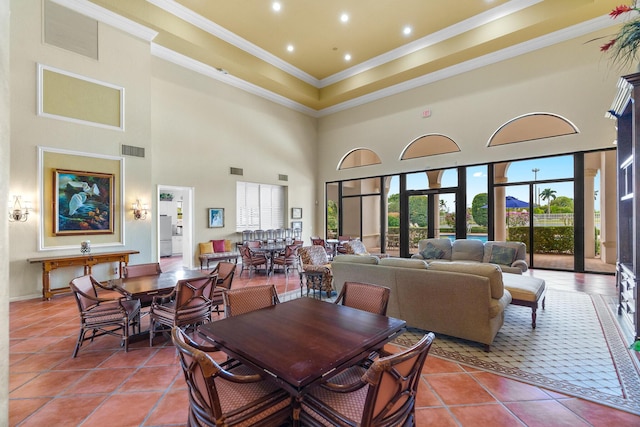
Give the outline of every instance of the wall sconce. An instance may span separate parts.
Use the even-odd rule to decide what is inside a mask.
[[[138,198],[132,205],[133,214],[135,220],[145,220],[147,216],[148,210],[148,205],[146,204],[142,204],[140,200]]]
[[[13,196],[13,204],[9,202],[9,222],[24,222],[27,220],[29,212],[29,202],[27,201],[21,202],[21,197],[21,195]]]

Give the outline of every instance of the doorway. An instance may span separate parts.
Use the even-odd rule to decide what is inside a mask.
[[[184,187],[165,185],[159,185],[157,197],[158,205],[158,225],[157,238],[158,258],[160,262],[168,258],[181,260],[181,262],[170,262],[177,268],[194,269],[193,244],[193,187]]]

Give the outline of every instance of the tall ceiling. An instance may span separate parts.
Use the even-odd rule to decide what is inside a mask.
[[[51,0],[70,7],[78,3],[90,3],[157,32],[152,41],[152,52],[157,56],[212,74],[217,78],[310,114],[320,115],[346,108],[440,78],[576,37],[616,24],[607,15],[621,0],[280,0],[281,8],[277,13],[272,7],[273,0]],[[403,34],[404,26],[411,26],[412,32],[408,36]],[[350,15],[346,23],[339,19],[343,13]],[[346,53],[352,55],[349,62],[344,57]]]

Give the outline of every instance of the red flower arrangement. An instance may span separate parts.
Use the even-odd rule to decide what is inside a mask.
[[[640,47],[640,9],[634,1],[634,6],[625,5],[621,5],[612,10],[609,14],[613,19],[630,12],[639,12],[639,15],[625,22],[616,36],[608,42],[601,46],[600,49],[603,52],[611,52],[613,61],[618,63],[624,66],[637,60],[637,52]]]

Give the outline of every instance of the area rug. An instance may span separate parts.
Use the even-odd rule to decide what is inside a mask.
[[[640,415],[640,367],[636,358],[622,334],[607,303],[602,296],[568,291],[548,290],[545,310],[538,309],[537,328],[531,329],[531,309],[510,305],[505,312],[505,322],[491,346],[491,352],[485,352],[483,345],[455,338],[437,334],[430,354],[441,358],[569,395],[592,401]],[[397,345],[410,346],[423,336],[426,331],[410,328],[394,341]]]

